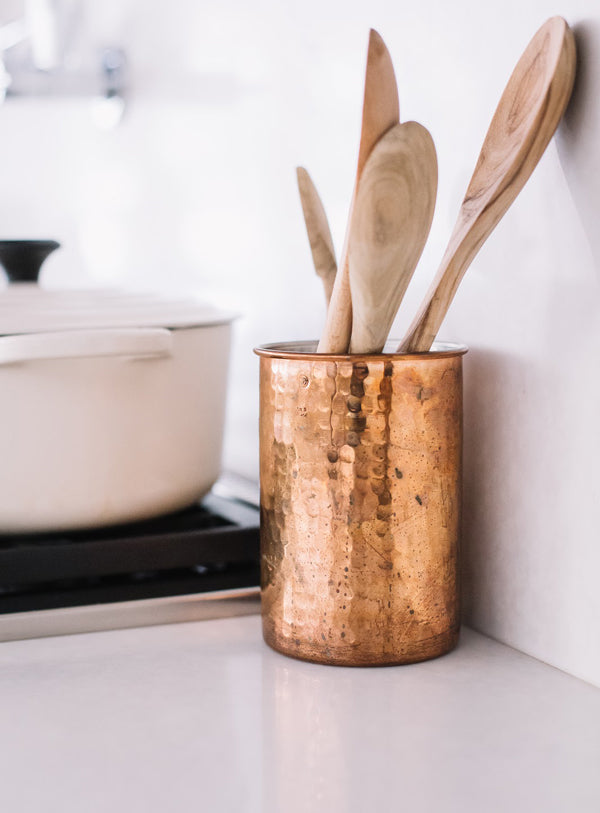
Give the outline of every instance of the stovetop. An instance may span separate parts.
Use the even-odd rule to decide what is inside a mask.
[[[217,600],[221,600],[223,614],[232,614],[231,598],[240,597],[240,612],[251,612],[248,599],[257,595],[259,580],[259,512],[256,506],[211,494],[199,504],[181,512],[151,520],[111,528],[63,533],[0,536],[0,639],[138,624],[163,623],[167,620],[184,620],[181,616],[199,617],[198,599],[210,599],[210,616],[219,615]],[[50,623],[62,618],[61,624]]]

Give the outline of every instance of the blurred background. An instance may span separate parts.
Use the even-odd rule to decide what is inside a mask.
[[[465,472],[464,549],[467,621],[491,635],[600,685],[600,648],[596,622],[600,618],[599,483],[600,233],[600,10],[596,0],[564,0],[560,8],[541,0],[506,0],[499,6],[469,0],[405,2],[238,0],[1,0],[0,15],[0,237],[58,239],[64,245],[43,266],[44,287],[119,287],[194,295],[240,314],[234,330],[224,468],[256,480],[258,400],[256,344],[319,337],[325,314],[322,291],[312,265],[296,187],[295,166],[308,168],[324,200],[339,254],[343,240],[358,147],[368,28],[379,30],[392,55],[399,84],[401,120],[420,120],[434,135],[439,161],[438,203],[430,238],[392,333],[402,336],[441,258],[494,109],[514,65],[534,32],[551,14],[563,14],[575,31],[579,54],[578,79],[568,114],[530,181],[470,268],[439,337],[469,344],[465,365]]]

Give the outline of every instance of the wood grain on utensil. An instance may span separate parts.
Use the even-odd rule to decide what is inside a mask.
[[[348,268],[348,240],[357,186],[365,163],[377,141],[393,126],[399,122],[399,104],[397,87],[391,58],[383,40],[376,31],[371,30],[367,58],[361,132],[355,187],[350,207],[348,226],[328,312],[324,332],[318,346],[318,352],[339,353],[346,353],[350,342],[352,323],[352,309]]]
[[[574,82],[576,59],[574,38],[566,22],[561,17],[552,17],[540,28],[521,57],[506,87],[493,117],[449,242],[437,274],[419,310],[399,348],[398,352],[426,352],[431,346],[465,272],[480,248],[520,191],[536,166],[557,127],[567,105]]]
[[[355,198],[348,250],[349,272],[353,319],[349,353],[378,353],[382,351],[393,321],[423,249],[431,226],[437,190],[437,160],[433,141],[427,129],[414,121],[394,126],[378,141],[364,165]]]

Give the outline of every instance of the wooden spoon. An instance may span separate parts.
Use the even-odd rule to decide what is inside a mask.
[[[434,144],[430,134],[423,126],[415,122],[407,122],[395,126],[378,141],[366,162],[357,189],[350,232],[348,254],[353,319],[349,353],[381,353],[393,321],[427,239],[433,217],[437,188],[437,162]]]
[[[399,122],[399,104],[397,87],[391,57],[380,35],[371,28],[370,33],[366,69],[361,134],[355,186],[350,208],[349,227],[352,221],[352,215],[357,186],[365,163],[377,141],[393,126]],[[324,332],[318,347],[318,352],[327,353],[346,353],[349,345],[352,325],[352,308],[349,281],[347,252],[349,234],[347,230],[338,271],[336,276]]]
[[[303,167],[297,167],[297,180],[315,271],[322,281],[327,304],[329,304],[334,283],[337,267],[335,251],[326,213],[316,188],[308,172]]]
[[[454,228],[437,274],[419,310],[399,348],[399,352],[425,352],[429,350],[464,274],[480,248],[520,191],[536,166],[557,127],[569,100],[574,80],[576,59],[574,38],[566,22],[561,17],[552,17],[540,28],[521,57],[510,78],[493,117]]]

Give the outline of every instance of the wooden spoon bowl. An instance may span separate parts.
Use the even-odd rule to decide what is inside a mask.
[[[370,30],[365,81],[361,133],[355,185],[348,222],[350,228],[352,223],[354,203],[356,192],[364,166],[377,141],[392,127],[399,122],[399,104],[397,87],[391,57],[380,35],[376,31]],[[350,342],[352,322],[352,307],[349,280],[348,253],[349,230],[347,232],[333,289],[324,331],[318,346],[318,352],[329,353],[346,353]]]
[[[298,187],[315,270],[322,282],[327,305],[330,301],[336,274],[337,266],[332,236],[324,207],[316,188],[307,170],[302,167],[297,167],[297,174]]]
[[[430,348],[462,278],[472,260],[527,181],[553,135],[567,105],[573,86],[576,62],[574,38],[566,22],[561,17],[553,17],[542,26],[533,38],[514,69],[493,117],[454,228],[437,274],[419,310],[399,348],[399,352],[426,352]]]
[[[427,129],[414,121],[395,125],[379,140],[366,162],[357,189],[349,240],[349,273],[353,318],[349,353],[381,353],[393,321],[428,237],[434,211],[437,189],[437,160],[433,141]]]

